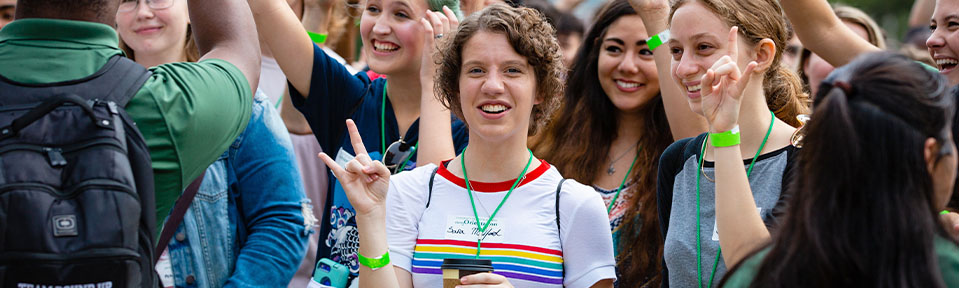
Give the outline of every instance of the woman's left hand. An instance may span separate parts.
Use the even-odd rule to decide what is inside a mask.
[[[754,60],[747,65],[744,72],[741,72],[736,61],[738,54],[738,27],[733,26],[730,30],[728,38],[727,54],[715,62],[702,78],[702,110],[710,128],[710,132],[716,133],[730,131],[738,124],[741,102],[744,89],[748,84],[757,64]]]
[[[471,275],[461,278],[461,285],[457,286],[457,288],[494,288],[498,287],[503,288],[511,288],[513,287],[506,277],[501,275],[490,273],[480,273]]]

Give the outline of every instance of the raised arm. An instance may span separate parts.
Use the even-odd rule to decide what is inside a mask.
[[[824,0],[782,0],[781,4],[797,35],[802,42],[804,46],[834,66],[838,67],[846,64],[860,54],[881,50],[855,34],[852,30],[845,26],[835,14],[829,4]]]
[[[314,54],[313,43],[299,20],[286,1],[282,0],[249,0],[256,24],[256,28],[270,47],[279,65],[286,75],[288,80],[299,93],[305,97],[309,96],[312,73]],[[210,7],[215,11],[219,7]],[[208,0],[190,2],[203,2]]]
[[[450,9],[444,7],[443,13],[435,13],[431,11],[427,11],[425,16],[421,21],[425,31],[424,40],[425,47],[420,72],[421,90],[419,132],[419,145],[416,162],[418,166],[425,166],[428,162],[441,166],[441,161],[450,159],[455,156],[455,149],[452,136],[450,111],[442,105],[434,93],[434,76],[435,72],[434,57],[435,48],[434,43],[435,36],[444,34],[452,36],[452,32],[458,25],[458,20]]]
[[[660,83],[660,90],[672,134],[675,140],[696,136],[706,131],[706,122],[701,116],[692,111],[681,88],[673,79],[670,72],[671,56],[667,46],[663,45],[653,50]],[[630,4],[642,19],[647,32],[651,36],[667,30],[668,26],[669,5],[668,0],[629,0]]]
[[[260,48],[253,18],[247,3],[241,1],[203,0],[201,1],[188,1],[189,12],[195,41],[201,55],[201,61],[207,59],[222,59],[236,66],[244,75],[250,85],[251,91],[255,91],[258,84],[260,69]]]

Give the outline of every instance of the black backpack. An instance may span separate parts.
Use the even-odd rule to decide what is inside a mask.
[[[0,287],[81,287],[86,288],[157,287],[154,270],[154,246],[155,224],[154,187],[150,156],[144,139],[124,108],[150,76],[150,71],[119,55],[113,57],[95,74],[79,80],[39,85],[17,83],[0,76]]]

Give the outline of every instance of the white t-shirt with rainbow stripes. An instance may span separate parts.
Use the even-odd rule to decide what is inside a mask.
[[[569,179],[563,184],[560,205],[561,236],[556,224],[556,187],[563,178],[555,168],[542,161],[540,166],[530,172],[510,196],[485,232],[480,258],[493,260],[494,273],[506,276],[514,287],[589,287],[602,279],[615,279],[615,263],[608,219],[602,198],[591,188]],[[393,264],[412,273],[414,287],[442,287],[442,277],[440,266],[444,258],[473,258],[476,254],[478,229],[464,180],[455,176],[443,167],[439,168],[434,180],[432,196],[428,193],[430,176],[436,165],[427,165],[392,177],[387,199],[387,235]],[[502,200],[515,180],[496,183],[471,182],[479,218],[484,224]]]

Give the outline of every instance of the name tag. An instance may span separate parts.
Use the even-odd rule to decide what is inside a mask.
[[[170,288],[174,287],[174,277],[170,260],[169,256],[165,248],[156,264],[155,269],[160,279],[159,279],[163,288]]]
[[[496,220],[492,221],[483,233],[480,233],[474,217],[454,216],[448,216],[445,234],[445,239],[451,240],[470,241],[476,241],[480,238],[483,243],[503,243],[505,240],[505,228]],[[481,226],[486,224],[487,218],[480,218]]]
[[[344,150],[345,149],[340,148],[336,155],[335,162],[340,166],[345,168],[348,162],[352,161],[355,157],[355,156]]]
[[[719,237],[717,227],[718,227],[716,218],[715,220],[714,218],[714,227],[712,235],[712,241],[719,241]],[[762,208],[758,207],[757,206],[757,211],[760,216],[762,215]]]

